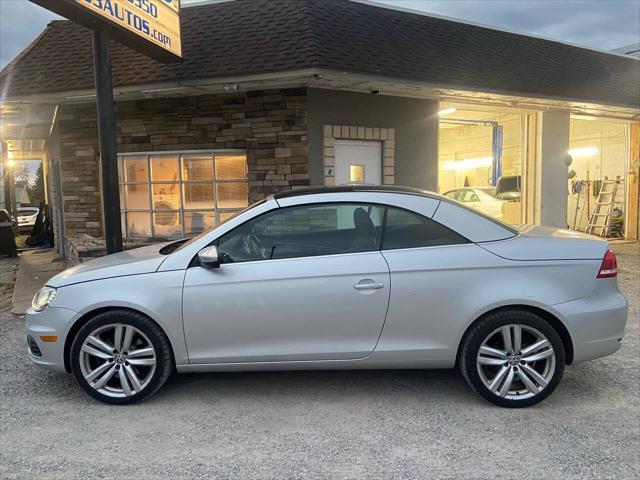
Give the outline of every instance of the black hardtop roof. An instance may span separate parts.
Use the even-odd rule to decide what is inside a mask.
[[[311,187],[279,192],[272,195],[276,200],[278,199],[299,196],[321,194],[359,192],[397,193],[424,196],[432,198],[441,198],[438,194],[428,191],[410,187],[382,185],[377,186],[367,185],[344,185],[346,186],[323,187]]]

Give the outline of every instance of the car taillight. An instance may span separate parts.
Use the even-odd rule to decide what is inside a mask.
[[[608,250],[605,255],[600,268],[597,278],[609,278],[617,276],[617,262],[615,254],[613,250]]]

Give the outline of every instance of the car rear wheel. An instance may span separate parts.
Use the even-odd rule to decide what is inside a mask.
[[[139,402],[154,394],[166,381],[173,369],[170,345],[162,330],[152,321],[139,313],[123,310],[115,310],[98,314],[80,329],[74,340],[71,350],[71,360],[72,370],[78,382],[89,395],[103,402],[111,404],[127,404]]]
[[[553,327],[543,319],[531,312],[520,310],[502,310],[488,315],[475,324],[464,337],[459,362],[459,366],[466,380],[473,389],[486,399],[500,406],[509,407],[524,407],[534,405],[547,397],[554,391],[561,379],[565,364],[565,352],[561,339]]]

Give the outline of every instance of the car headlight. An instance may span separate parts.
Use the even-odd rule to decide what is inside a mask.
[[[53,300],[55,296],[56,292],[55,288],[45,286],[38,291],[35,295],[32,301],[32,307],[35,312],[40,312],[46,308]]]

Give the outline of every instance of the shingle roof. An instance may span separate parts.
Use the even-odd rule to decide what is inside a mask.
[[[112,44],[113,82],[116,87],[208,78],[274,73],[314,67],[410,81],[424,82],[461,89],[530,95],[636,107],[640,104],[640,64],[638,60],[546,40],[439,18],[343,0],[237,0],[182,8],[183,62],[174,64],[162,64],[119,44]],[[67,21],[53,21],[33,45],[0,73],[0,91],[9,97],[87,89],[94,88],[90,31]]]

